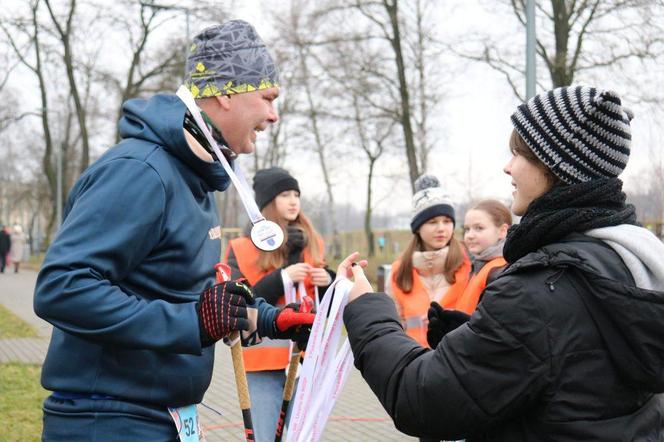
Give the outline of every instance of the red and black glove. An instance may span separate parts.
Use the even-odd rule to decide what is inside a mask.
[[[436,302],[431,302],[427,315],[429,321],[427,331],[427,341],[430,347],[435,349],[445,335],[455,329],[469,321],[470,317],[464,312],[455,310],[445,309]]]
[[[315,312],[312,311],[313,303],[311,299],[307,297],[300,303],[291,303],[282,308],[276,315],[273,324],[273,334],[269,338],[280,339],[290,339],[297,343],[299,349],[302,350],[306,349],[307,342],[311,331],[311,327],[315,319]]]
[[[233,281],[226,281],[207,289],[201,294],[197,309],[201,342],[204,347],[211,345],[234,331],[247,330],[251,327],[247,316],[247,303],[253,304],[253,296],[250,288],[244,284]]]

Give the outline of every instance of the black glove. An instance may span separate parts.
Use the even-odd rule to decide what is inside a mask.
[[[288,251],[287,261],[287,265],[289,265],[301,262],[301,257],[303,250],[306,245],[307,241],[304,231],[296,226],[290,225],[286,228],[288,237],[286,246]]]
[[[429,320],[427,332],[427,341],[430,347],[435,349],[446,334],[467,322],[471,317],[462,311],[452,310],[445,310],[441,305],[436,302],[431,302],[427,315]]]
[[[274,319],[271,339],[289,339],[295,342],[300,350],[305,350],[309,337],[311,331],[311,327],[315,319],[315,312],[312,311],[312,302],[310,298],[306,298],[307,306],[301,311],[301,303],[292,303],[287,305],[278,311]]]
[[[247,303],[253,304],[253,296],[250,288],[243,284],[233,281],[227,281],[207,289],[201,294],[197,309],[201,342],[204,347],[211,345],[234,331],[247,330],[251,327],[247,316]]]

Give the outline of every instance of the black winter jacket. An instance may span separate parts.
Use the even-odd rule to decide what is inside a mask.
[[[618,255],[602,242],[577,233],[560,242],[547,246],[518,260],[486,288],[483,300],[469,322],[446,335],[435,350],[423,349],[403,332],[392,301],[382,293],[363,296],[346,307],[344,317],[357,367],[401,431],[414,436],[448,439],[466,438],[472,441],[664,441],[664,399],[660,392],[664,391],[664,293],[636,288],[629,272]]]

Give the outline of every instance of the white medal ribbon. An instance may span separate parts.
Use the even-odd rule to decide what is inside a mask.
[[[237,160],[232,168],[231,166],[221,151],[216,141],[210,132],[190,91],[183,84],[177,90],[176,94],[183,102],[191,114],[210,145],[218,160],[230,178],[240,196],[242,202],[253,226],[251,233],[251,239],[254,244],[262,250],[269,251],[276,250],[283,242],[284,235],[281,229],[277,224],[265,219],[262,215],[255,201],[249,192],[246,179]]]
[[[301,374],[286,437],[287,442],[319,441],[335,403],[344,385],[353,362],[353,357],[348,339],[344,337],[341,343],[343,324],[343,311],[348,301],[348,294],[353,284],[345,278],[334,282],[328,289],[321,303],[312,328]],[[329,311],[329,316],[325,314]]]

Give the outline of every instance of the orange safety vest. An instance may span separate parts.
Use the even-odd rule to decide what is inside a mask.
[[[245,368],[247,372],[285,369],[289,362],[290,356],[289,352],[290,340],[271,339],[263,337],[261,342],[255,346],[243,347],[243,356]],[[252,286],[272,271],[262,271],[257,264],[260,252],[247,236],[230,240],[223,262],[228,263],[228,258],[231,248],[236,258],[240,272]],[[315,287],[308,278],[304,281],[307,294],[313,298],[315,294]],[[306,247],[303,252],[303,261],[313,266],[315,264],[309,251]],[[278,307],[285,305],[285,297],[282,293],[277,302]],[[324,252],[324,242],[318,237],[319,251]]]
[[[458,300],[454,308],[457,310],[462,311],[470,315],[474,312],[479,302],[480,297],[486,286],[490,272],[494,269],[506,266],[507,264],[506,260],[502,257],[498,257],[487,262],[477,274],[473,275],[464,291]]]
[[[430,306],[430,297],[417,271],[413,267],[413,286],[411,291],[407,293],[396,285],[395,275],[401,263],[400,258],[391,265],[391,285],[393,293],[399,305],[406,333],[423,346],[428,347],[426,336],[428,322],[427,317],[427,312]],[[455,273],[455,283],[451,285],[442,297],[437,302],[445,308],[453,308],[466,287],[469,280],[471,269],[471,262],[464,250],[464,260]]]

